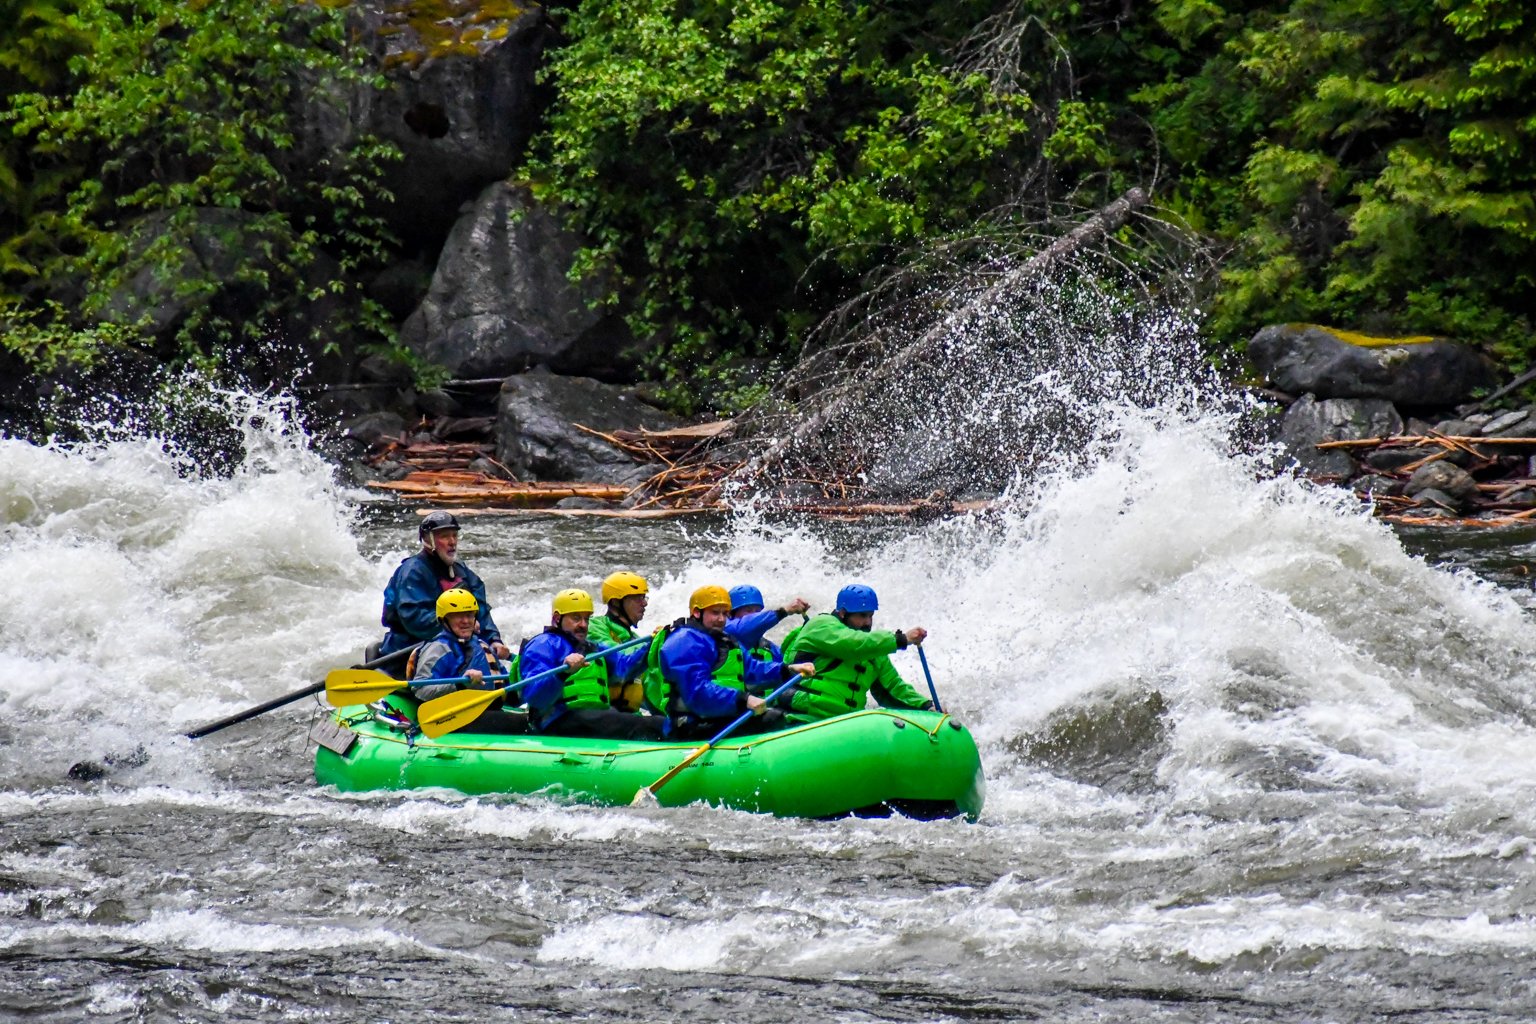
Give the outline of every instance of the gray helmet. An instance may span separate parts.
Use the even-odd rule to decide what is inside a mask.
[[[419,537],[422,543],[426,544],[430,536],[438,530],[449,529],[460,530],[461,526],[454,515],[445,511],[434,511],[426,516],[421,522],[419,528]]]

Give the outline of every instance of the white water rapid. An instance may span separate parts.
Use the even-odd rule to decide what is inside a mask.
[[[669,621],[698,584],[756,582],[773,601],[801,594],[821,609],[851,579],[877,588],[882,626],[924,625],[939,697],[978,737],[989,794],[980,822],[788,821],[702,808],[637,810],[419,793],[343,797],[312,785],[304,733],[315,710],[302,703],[196,742],[186,729],[316,681],[376,636],[380,587],[414,541],[414,516],[338,486],[283,402],[234,393],[222,400],[244,454],[232,474],[200,475],[176,445],[129,431],[72,446],[0,441],[0,1018],[20,1020],[927,1020],[1522,1020],[1536,1005],[1527,968],[1536,945],[1536,642],[1525,589],[1431,562],[1346,497],[1263,472],[1265,455],[1234,454],[1232,413],[1193,402],[1098,404],[1095,442],[1012,490],[998,512],[925,524],[800,525],[746,513],[730,521],[638,523],[485,517],[467,520],[461,553],[486,580],[502,630],[515,638],[539,628],[550,593],[628,567],[651,577],[653,619]],[[88,784],[64,777],[74,760],[144,746],[148,760]],[[897,656],[909,681],[924,687],[915,657]],[[1512,559],[1532,548],[1526,535],[1507,541]]]

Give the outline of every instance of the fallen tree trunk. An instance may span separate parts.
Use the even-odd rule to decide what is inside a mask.
[[[1120,228],[1147,198],[1143,189],[1133,188],[1039,252],[966,305],[881,362],[873,372],[838,388],[822,408],[799,423],[791,432],[774,440],[761,454],[743,464],[702,499],[707,502],[715,499],[722,488],[734,483],[751,483],[779,465],[793,446],[813,437],[841,414],[874,392],[876,388],[900,369],[931,354],[948,337],[964,329],[1029,280],[1052,269],[1058,261]]]
[[[368,481],[369,487],[396,492],[403,496],[445,504],[468,503],[490,504],[503,503],[537,507],[551,505],[564,498],[581,497],[610,501],[622,500],[632,489],[622,485],[575,483],[522,483],[498,480],[479,474],[460,471],[422,471],[397,481]]]

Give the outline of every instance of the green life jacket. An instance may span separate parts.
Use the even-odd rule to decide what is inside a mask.
[[[596,647],[616,646],[635,638],[636,634],[633,629],[608,614],[593,617],[589,622],[588,641]]]
[[[627,626],[610,615],[600,615],[590,620],[588,640],[595,648],[613,647],[635,639],[637,634],[632,627]],[[610,678],[609,689],[609,704],[620,711],[635,712],[641,708],[643,701],[643,688],[640,680],[627,683],[615,678]]]
[[[797,721],[814,721],[863,709],[876,674],[876,661],[849,663],[841,658],[807,649],[798,649],[796,645],[803,626],[795,629],[786,637],[783,647],[785,665],[810,659],[818,670],[813,677],[797,681],[790,719]]]
[[[688,625],[689,619],[680,619],[658,630],[647,650],[646,667],[643,678],[646,702],[655,712],[674,717],[685,712],[681,696],[664,675],[661,665],[661,650],[666,640],[674,630]],[[717,658],[711,673],[712,682],[737,691],[745,691],[745,662],[741,645],[733,642],[723,643],[716,637]]]
[[[562,681],[561,700],[570,708],[609,708],[609,672],[607,660],[589,663],[565,676]],[[579,653],[588,653],[593,649],[591,645],[576,643],[573,637],[553,627],[546,627],[544,632],[561,634],[572,643],[573,649]],[[517,662],[519,667],[518,679],[522,678],[520,669],[524,650],[529,640],[524,640],[519,649]]]

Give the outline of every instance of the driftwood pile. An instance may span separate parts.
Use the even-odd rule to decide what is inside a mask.
[[[1536,437],[1486,437],[1454,436],[1433,432],[1423,435],[1404,435],[1317,443],[1319,450],[1344,449],[1358,459],[1371,452],[1395,453],[1403,460],[1392,469],[1374,469],[1370,475],[1385,486],[1356,487],[1370,501],[1381,518],[1400,524],[1415,525],[1495,527],[1536,522],[1536,474],[1531,456],[1536,455]],[[1476,482],[1448,503],[1438,491],[1415,490],[1415,473],[1438,461],[1447,461],[1465,470]]]
[[[710,471],[708,466],[680,466],[679,461],[706,441],[729,430],[729,420],[666,431],[619,431],[609,434],[574,425],[630,454],[638,463],[659,462],[665,467],[637,486],[586,482],[521,481],[508,467],[494,458],[495,446],[488,442],[425,441],[388,438],[364,459],[373,466],[388,461],[411,470],[399,480],[368,480],[368,487],[397,493],[402,498],[434,505],[475,506],[505,510],[542,510],[581,515],[624,514],[653,509],[647,517],[675,510],[686,493],[697,490],[693,478]],[[624,509],[551,509],[558,502],[569,497],[628,504]],[[483,425],[465,420],[451,422],[445,432],[442,421],[425,432],[431,436],[491,429],[493,421],[487,419]],[[494,471],[469,468],[477,463]],[[689,506],[684,511],[706,511]]]
[[[494,458],[494,446],[488,443],[388,440],[364,460],[375,465],[387,460],[412,469],[399,480],[370,480],[367,485],[425,505],[455,507],[459,512],[509,514],[534,511],[554,515],[648,519],[726,511],[728,506],[719,498],[720,484],[743,465],[740,460],[720,460],[718,442],[728,437],[734,422],[723,420],[667,430],[619,430],[608,433],[573,424],[630,455],[639,464],[659,465],[659,469],[636,485],[572,482],[522,481]],[[846,485],[835,481],[802,480],[820,491],[821,499],[774,504],[774,510],[833,519],[856,519],[868,516],[911,516],[924,518],[985,509],[989,502],[952,502],[940,493],[915,502],[861,502]],[[570,497],[611,503],[612,507],[554,508],[555,504]],[[474,462],[490,463],[496,474],[468,468]]]

